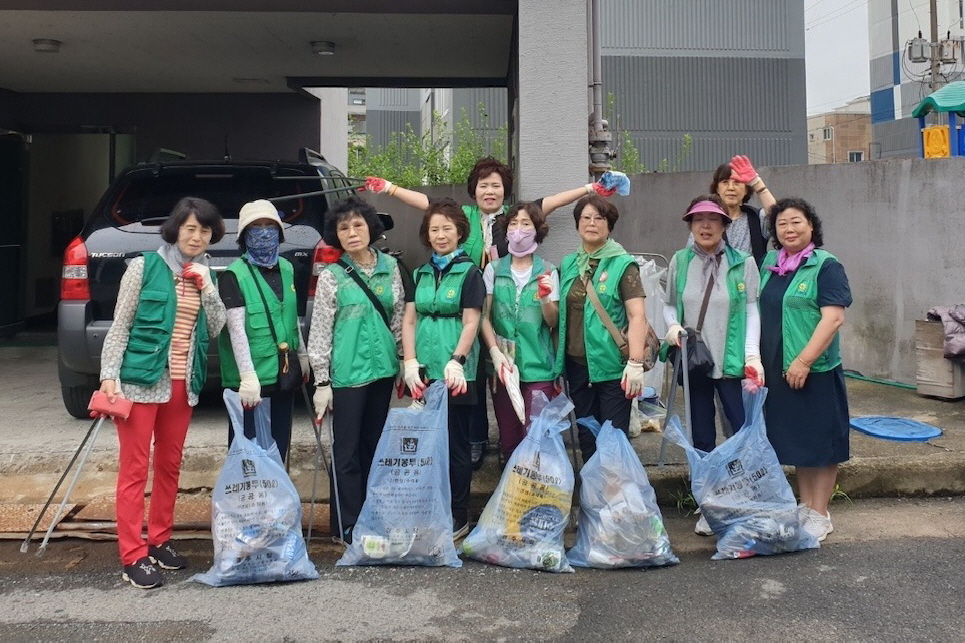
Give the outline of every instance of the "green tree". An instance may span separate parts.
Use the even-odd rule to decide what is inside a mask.
[[[614,169],[629,175],[647,173],[651,171],[642,161],[640,151],[629,131],[622,128],[622,122],[621,115],[615,110],[615,97],[613,92],[607,93],[604,115],[610,125],[614,149],[616,156],[612,165]],[[669,172],[678,171],[689,156],[692,149],[692,138],[691,134],[685,134],[682,138],[677,154],[672,163],[665,158],[658,162],[656,172]]]

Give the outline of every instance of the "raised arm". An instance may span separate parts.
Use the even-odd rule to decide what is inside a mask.
[[[598,182],[586,184],[578,188],[570,189],[547,197],[543,197],[542,202],[543,215],[547,216],[557,209],[570,204],[582,197],[591,194],[596,193],[606,197],[612,196],[616,190],[615,188],[610,189],[606,188]]]
[[[367,176],[365,182],[365,190],[378,194],[386,194],[399,200],[406,204],[423,212],[429,205],[429,198],[423,193],[398,186],[389,181],[379,177]]]
[[[730,164],[733,171],[743,183],[747,185],[748,189],[756,193],[765,211],[769,210],[776,202],[776,197],[772,194],[747,156],[737,155],[731,159]]]

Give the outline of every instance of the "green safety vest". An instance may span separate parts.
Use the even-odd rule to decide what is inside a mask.
[[[823,264],[828,260],[838,261],[832,254],[821,249],[815,249],[805,262],[795,272],[783,298],[782,318],[783,370],[787,370],[792,362],[803,350],[821,319],[821,312],[817,302],[817,278]],[[831,344],[812,364],[810,368],[811,372],[822,372],[834,369],[841,363],[839,344],[839,335],[835,334]],[[777,265],[778,250],[771,250],[764,258],[761,269],[761,291],[774,273],[767,268]]]
[[[730,304],[729,308],[722,370],[724,378],[744,378],[745,360],[746,314],[746,290],[744,261],[751,255],[725,244],[725,253],[728,263],[726,282]],[[684,324],[683,295],[686,286],[689,264],[696,254],[692,248],[685,248],[675,253],[674,257],[676,272],[676,307],[678,320]],[[703,283],[701,287],[701,296],[705,291],[707,284]],[[691,324],[696,324],[697,320],[686,320]]]
[[[584,342],[590,381],[594,383],[621,379],[626,362],[604,323],[599,317],[589,297],[584,301]],[[620,296],[619,283],[628,266],[634,261],[631,255],[626,254],[602,259],[594,273],[591,282],[604,308],[618,329],[628,329],[628,321],[625,306]],[[557,375],[562,372],[566,341],[567,306],[564,299],[578,275],[575,252],[564,257],[561,268],[561,297],[559,331],[559,342],[555,371]]]
[[[250,271],[245,255],[231,263],[226,270],[235,274],[245,305],[245,332],[248,340],[251,358],[260,384],[264,386],[276,383],[279,369],[278,344],[287,341],[290,351],[290,358],[294,358],[299,345],[300,334],[298,328],[297,306],[292,264],[283,257],[278,257],[278,266],[281,272],[283,300],[279,300],[256,266]],[[232,351],[229,331],[226,326],[219,337],[219,349],[222,385],[233,388],[240,385],[240,373]],[[272,326],[277,337],[277,343],[273,337]],[[261,295],[268,306],[267,311]]]
[[[522,289],[517,300],[516,284],[511,271],[511,256],[501,257],[494,265],[494,281],[490,319],[496,334],[515,343],[515,363],[519,371],[521,382],[546,382],[554,379],[556,353],[550,328],[545,323],[538,294],[538,277],[554,268],[538,256],[533,254],[533,264],[530,279]]]
[[[461,301],[463,285],[468,271],[478,269],[467,257],[456,257],[443,272],[438,285],[436,285],[435,270],[429,262],[414,272],[415,290],[415,306],[418,317],[416,329],[416,351],[419,361],[426,366],[428,379],[433,380],[443,379],[443,371],[457,345],[463,329]],[[479,346],[477,333],[464,366],[466,381],[476,380]]]
[[[380,379],[394,377],[398,371],[397,348],[395,338],[380,313],[363,290],[340,264],[331,264],[326,267],[334,276],[337,282],[336,309],[335,313],[330,376],[333,387],[352,387],[361,386]],[[377,263],[373,273],[369,278],[358,269],[347,254],[343,254],[342,258],[368,286],[380,303],[390,321],[394,307],[392,285],[397,263],[397,259],[376,250]]]
[[[160,255],[155,252],[144,253],[144,270],[138,304],[131,326],[119,376],[122,383],[129,383],[144,387],[156,385],[169,363],[170,344],[176,318],[177,298],[172,272]],[[195,338],[190,387],[191,393],[198,394],[205,383],[207,364],[207,349],[209,340],[205,309],[200,306],[195,326]]]
[[[484,240],[481,222],[483,215],[478,206],[474,205],[471,206],[465,205],[461,207],[469,222],[469,234],[467,238],[460,247],[464,250],[473,263],[478,266],[482,266],[482,261],[483,253],[488,249],[484,247]],[[505,213],[505,205],[501,211]]]

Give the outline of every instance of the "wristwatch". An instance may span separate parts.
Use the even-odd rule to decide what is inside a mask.
[[[466,355],[452,354],[450,359],[455,361],[461,365],[465,365],[467,359]]]

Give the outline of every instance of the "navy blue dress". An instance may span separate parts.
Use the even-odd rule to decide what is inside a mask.
[[[844,374],[842,365],[825,372],[810,372],[801,390],[792,390],[783,376],[782,308],[784,295],[795,273],[790,273],[782,277],[774,273],[759,295],[761,322],[761,352],[768,390],[764,411],[768,437],[782,464],[803,467],[823,467],[847,461],[849,457],[849,413]],[[817,279],[819,306],[835,305],[847,307],[852,303],[850,288],[843,266],[839,262],[829,259],[822,266]]]

